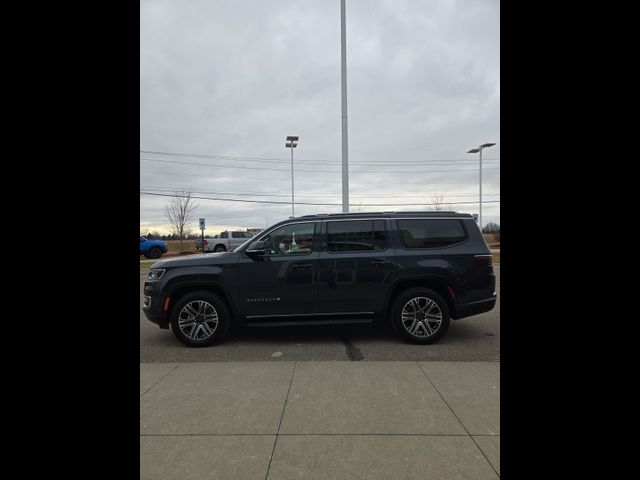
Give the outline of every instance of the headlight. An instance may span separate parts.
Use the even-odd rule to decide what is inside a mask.
[[[165,269],[150,269],[149,273],[148,274],[148,280],[157,280],[161,278],[164,274],[165,273]]]

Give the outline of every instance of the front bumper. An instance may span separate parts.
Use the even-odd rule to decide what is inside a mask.
[[[153,323],[157,324],[160,328],[165,329],[169,329],[169,322],[165,314],[156,314],[152,313],[148,307],[143,306],[142,309],[147,319]]]
[[[169,329],[169,321],[168,316],[163,309],[163,304],[164,300],[163,296],[156,293],[155,288],[155,282],[145,282],[144,288],[142,309],[147,319],[156,324],[163,329]]]

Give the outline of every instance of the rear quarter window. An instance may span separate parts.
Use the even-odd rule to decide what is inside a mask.
[[[403,244],[407,248],[435,248],[448,246],[463,242],[466,238],[466,234],[461,221],[454,219],[418,219],[414,220],[396,220]]]

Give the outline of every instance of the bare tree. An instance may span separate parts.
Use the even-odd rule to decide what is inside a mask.
[[[496,233],[500,233],[500,225],[494,222],[489,222],[483,227],[482,232],[485,233],[489,233],[493,234]]]
[[[435,193],[431,196],[432,200],[432,204],[429,209],[430,210],[440,211],[445,209],[444,205],[445,197],[443,194],[439,193]]]
[[[179,237],[180,243],[180,251],[183,252],[183,239],[191,233],[191,229],[190,225],[193,220],[193,212],[198,205],[193,201],[191,191],[183,189],[174,191],[172,196],[164,209],[165,215],[169,223],[172,233]]]

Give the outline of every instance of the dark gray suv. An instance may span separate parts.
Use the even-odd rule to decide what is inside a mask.
[[[381,212],[377,213],[311,215],[286,220],[269,227],[231,252],[207,254],[160,261],[154,264],[145,283],[143,309],[148,319],[166,330],[170,327],[179,340],[191,347],[208,346],[223,338],[232,324],[255,326],[312,325],[390,322],[398,334],[410,342],[425,344],[434,342],[446,333],[451,319],[459,319],[491,310],[496,303],[495,282],[491,253],[472,215],[450,212]]]

